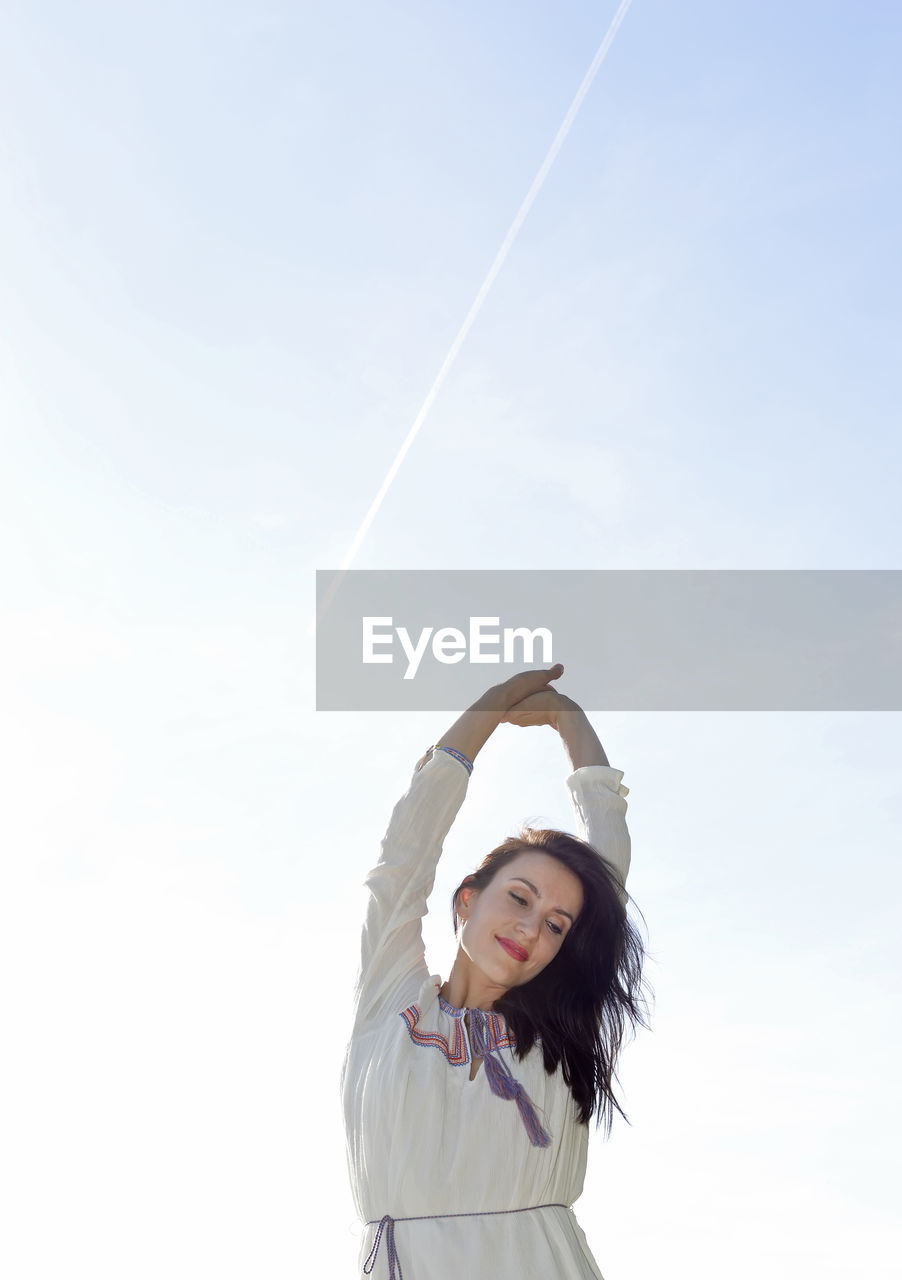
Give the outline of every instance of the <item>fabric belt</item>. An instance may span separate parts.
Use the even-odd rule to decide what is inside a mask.
[[[539,1209],[553,1207],[569,1209],[569,1205],[553,1203],[515,1209],[461,1213],[427,1215],[394,1218],[386,1213],[380,1220],[371,1220],[366,1224],[378,1226],[373,1246],[363,1268],[365,1275],[372,1275],[383,1234],[385,1234],[389,1271],[389,1280],[403,1280],[403,1273],[394,1238],[394,1227],[396,1222],[404,1222],[482,1216],[493,1216],[529,1212]]]

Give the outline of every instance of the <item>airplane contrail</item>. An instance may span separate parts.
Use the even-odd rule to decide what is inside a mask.
[[[596,75],[633,0],[622,0],[560,127],[499,249],[412,425],[371,504],[314,618],[308,626],[307,635],[314,633],[318,622],[328,609],[343,578],[353,562],[372,523],[404,459],[420,430],[513,244],[565,140]]]

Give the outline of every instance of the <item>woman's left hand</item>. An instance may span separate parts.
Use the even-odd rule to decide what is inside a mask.
[[[551,687],[535,692],[513,705],[502,718],[501,723],[510,723],[522,727],[545,725],[558,729],[558,717],[561,711],[570,700]]]

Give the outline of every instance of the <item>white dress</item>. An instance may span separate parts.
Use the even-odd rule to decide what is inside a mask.
[[[493,1094],[483,1064],[470,1080],[470,1044],[463,1012],[438,997],[442,979],[427,972],[421,928],[442,844],[465,797],[469,776],[464,764],[439,749],[414,773],[410,787],[393,810],[379,862],[366,879],[370,896],[362,940],[362,960],[353,1030],[341,1077],[350,1174],[356,1208],[365,1226],[360,1266],[376,1280],[518,1280],[524,1277],[553,1277],[557,1280],[602,1280],[571,1206],[583,1190],[590,1127],[578,1122],[574,1100],[559,1070],[548,1076],[537,1044],[522,1062],[515,1058],[502,1016],[490,1014],[485,1023],[492,1048],[524,1088],[551,1143],[533,1146],[516,1102]],[[578,769],[566,779],[582,838],[593,845],[625,880],[631,854],[622,771],[595,764]]]

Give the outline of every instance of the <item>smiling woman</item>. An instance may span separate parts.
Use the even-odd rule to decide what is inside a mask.
[[[560,1064],[584,1124],[596,1112],[609,1130],[614,1109],[621,1110],[612,1089],[614,1063],[628,1019],[642,1023],[641,970],[643,951],[640,938],[625,915],[621,882],[616,871],[587,843],[561,831],[526,828],[487,855],[477,872],[465,879],[452,898],[452,917],[459,939],[458,951],[442,996],[460,1007],[490,1007],[504,1015],[522,1058],[540,1041],[546,1070],[552,1071]],[[514,960],[493,984],[499,961],[495,946],[503,947]]]
[[[624,818],[627,794],[582,709],[548,685],[564,670],[559,667],[523,673],[487,691],[418,763],[410,787],[393,812],[378,864],[367,877],[370,899],[364,931],[355,1020],[342,1078],[351,1180],[358,1211],[368,1227],[361,1254],[363,1272],[401,1280],[449,1280],[465,1272],[476,1278],[551,1274],[563,1280],[599,1280],[601,1275],[571,1208],[583,1189],[590,1117],[609,1127],[617,1103],[612,1090],[613,1069],[628,1023],[645,1025],[641,941],[625,911],[630,842]],[[459,947],[447,982],[427,972],[420,926],[443,842],[465,796],[474,758],[498,723],[553,726],[560,735],[574,771],[566,780],[585,840],[560,831],[524,829],[490,853],[454,893],[452,906]]]

